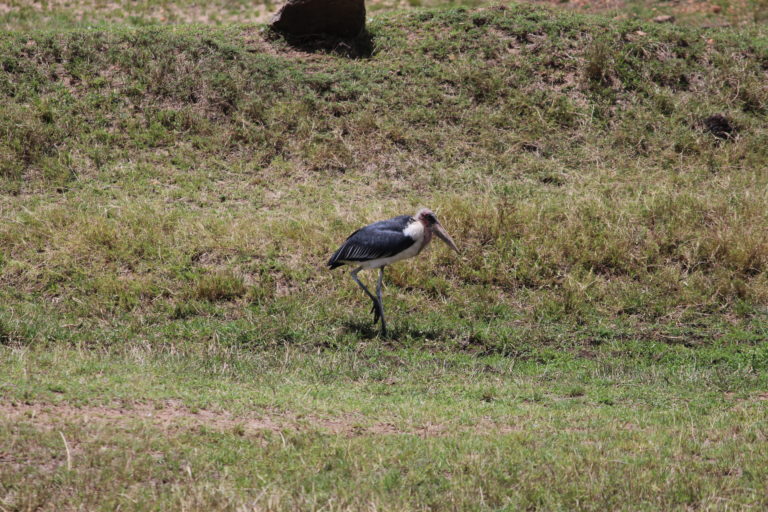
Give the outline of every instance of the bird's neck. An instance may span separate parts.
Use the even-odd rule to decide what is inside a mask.
[[[424,227],[423,234],[423,239],[421,247],[420,251],[421,250],[423,250],[431,241],[433,236],[432,229],[429,227]]]
[[[415,220],[405,229],[404,233],[416,241],[419,247],[419,252],[425,248],[430,242],[432,238],[432,229],[425,223],[419,220]]]

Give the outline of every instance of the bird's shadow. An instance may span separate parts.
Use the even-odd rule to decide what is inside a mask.
[[[379,324],[374,324],[369,320],[348,320],[343,323],[344,331],[348,333],[353,333],[366,340],[376,338],[390,338],[391,334],[391,330],[388,330],[387,335],[382,334]]]
[[[367,59],[373,56],[374,50],[374,38],[366,28],[357,36],[353,38],[347,38],[326,34],[295,35],[271,29],[266,34],[268,40],[282,40],[293,49],[309,53],[328,53],[352,59]]]
[[[379,339],[394,342],[418,339],[444,339],[449,335],[448,331],[433,328],[429,329],[414,327],[408,324],[398,325],[392,325],[388,323],[388,328],[386,334],[381,334],[380,324],[374,324],[369,320],[348,320],[343,323],[345,332],[355,334],[364,340]]]

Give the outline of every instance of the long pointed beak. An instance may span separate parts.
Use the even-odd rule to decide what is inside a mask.
[[[451,237],[439,223],[435,223],[433,227],[434,233],[452,249],[459,254],[459,251]]]

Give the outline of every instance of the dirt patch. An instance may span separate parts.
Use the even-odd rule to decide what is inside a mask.
[[[320,418],[312,418],[308,421],[306,417],[270,412],[263,415],[237,416],[228,412],[203,409],[191,409],[174,400],[155,403],[138,403],[119,406],[77,406],[62,404],[26,403],[0,406],[0,416],[10,421],[30,423],[41,429],[57,429],[61,424],[72,423],[86,424],[107,422],[127,424],[141,422],[169,431],[203,427],[221,431],[240,431],[246,433],[256,433],[260,431],[281,431],[293,429],[297,430],[308,423],[337,434],[346,432],[345,422],[339,419],[327,420]]]
[[[768,392],[762,392],[756,393],[746,397],[737,397],[735,392],[724,392],[724,398],[737,404],[754,404],[760,402],[768,401]]]
[[[276,9],[276,5],[268,4],[245,4],[240,6],[222,1],[215,1],[199,3],[173,2],[156,3],[143,1],[131,2],[106,2],[99,0],[49,0],[45,2],[39,1],[21,1],[12,6],[0,5],[0,15],[18,9],[29,9],[41,13],[69,12],[79,21],[97,18],[112,20],[118,20],[128,17],[134,17],[166,23],[196,23],[205,24],[228,23],[264,23],[270,20]]]
[[[266,409],[246,415],[236,415],[229,412],[204,409],[192,409],[173,399],[162,402],[103,406],[77,406],[66,404],[32,403],[13,403],[0,405],[0,420],[9,423],[27,423],[44,430],[58,430],[65,424],[96,425],[107,423],[126,426],[144,424],[170,432],[204,428],[225,432],[233,432],[243,435],[255,435],[266,431],[275,432],[317,430],[340,436],[353,437],[368,435],[399,435],[406,434],[427,437],[443,436],[457,430],[483,434],[509,433],[518,429],[505,425],[499,425],[486,417],[477,424],[452,428],[448,425],[436,423],[399,427],[390,422],[370,422],[361,414],[345,414],[333,417],[328,417],[312,414],[303,415]]]
[[[711,28],[727,26],[735,22],[740,23],[748,23],[753,22],[755,7],[745,0],[733,0],[725,7],[711,0],[630,1],[626,0],[528,0],[528,3],[548,4],[561,8],[566,8],[585,13],[613,15],[622,18],[638,16],[632,12],[638,9],[645,21],[651,21],[660,16],[666,21],[698,24]],[[665,17],[672,16],[671,20]]]
[[[609,10],[618,10],[626,8],[627,0],[571,0],[567,1],[557,0],[534,0],[529,3],[538,3],[553,4],[593,13],[606,11]]]

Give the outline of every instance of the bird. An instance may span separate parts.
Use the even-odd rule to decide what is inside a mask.
[[[374,315],[374,326],[380,318],[382,335],[386,335],[386,324],[382,299],[382,285],[385,267],[398,261],[416,256],[430,244],[434,234],[458,254],[459,250],[450,236],[430,209],[422,208],[414,215],[402,215],[370,224],[353,232],[329,259],[327,265],[332,269],[345,265],[353,266],[351,277],[373,302],[372,311]],[[375,296],[358,278],[358,274],[362,269],[380,269]]]

